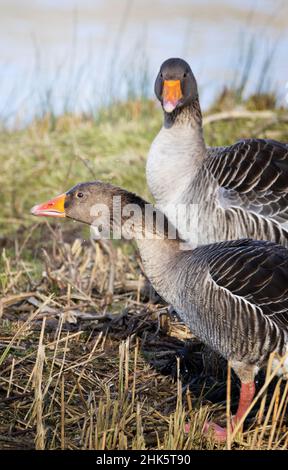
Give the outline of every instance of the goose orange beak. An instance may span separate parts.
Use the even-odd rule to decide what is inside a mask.
[[[180,80],[164,80],[163,89],[163,107],[165,111],[169,113],[173,111],[176,107],[178,103],[183,96],[182,94]]]
[[[62,194],[44,203],[36,205],[32,208],[30,212],[34,215],[37,216],[60,217],[62,217],[60,218],[66,217],[64,203],[65,205],[66,194]]]

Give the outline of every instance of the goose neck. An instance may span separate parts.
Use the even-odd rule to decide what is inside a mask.
[[[191,127],[197,129],[202,129],[202,114],[200,106],[199,99],[197,98],[191,103],[183,107],[177,108],[169,114],[164,109],[164,128],[179,127]]]
[[[169,271],[169,267],[180,251],[186,248],[186,244],[179,237],[177,230],[160,210],[149,204],[139,199],[140,203],[134,201],[132,206],[130,200],[123,209],[121,218],[111,219],[111,227],[115,228],[115,221],[117,229],[117,219],[118,221],[118,229],[120,228],[122,237],[130,240],[133,239],[137,244],[146,274],[151,281],[156,280],[156,284],[165,280]]]

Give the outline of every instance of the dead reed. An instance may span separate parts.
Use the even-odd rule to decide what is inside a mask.
[[[77,228],[61,231],[55,226],[45,225],[49,242],[45,243],[45,251],[40,252],[34,242],[29,242],[26,232],[19,241],[18,256],[9,256],[4,250],[2,256],[2,278],[0,360],[0,449],[216,449],[217,445],[202,435],[204,420],[216,414],[225,421],[236,408],[238,385],[229,367],[227,383],[225,363],[196,340],[182,323],[168,315],[166,306],[150,296],[148,286],[136,260],[135,254],[111,244],[83,242],[78,238],[73,240]],[[266,374],[260,375],[255,403],[243,432],[229,430],[227,445],[219,446],[228,449],[287,449],[288,443],[287,413],[288,397],[288,384],[271,373],[271,362]],[[31,264],[22,259],[21,248],[23,242],[40,258],[43,268],[41,273],[32,273]],[[191,424],[189,434],[184,433],[184,423],[189,420]]]

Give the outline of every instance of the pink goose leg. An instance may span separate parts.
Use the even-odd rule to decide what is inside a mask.
[[[238,408],[236,414],[232,419],[231,425],[232,431],[241,419],[246,412],[250,405],[252,401],[255,394],[255,383],[251,382],[245,383],[241,382],[241,388],[239,401]],[[227,437],[227,430],[213,422],[206,422],[203,429],[204,434],[208,434],[212,429],[212,435],[215,441],[221,442],[225,442]],[[185,424],[185,432],[189,432],[190,424]]]
[[[250,382],[248,383],[241,383],[241,387],[238,408],[236,414],[232,419],[231,426],[232,431],[241,419],[246,412],[250,405],[252,401],[255,394],[255,382]],[[203,430],[206,435],[212,428],[213,432],[212,437],[219,442],[225,442],[227,437],[227,432],[226,428],[223,428],[215,423],[211,422],[205,423]]]

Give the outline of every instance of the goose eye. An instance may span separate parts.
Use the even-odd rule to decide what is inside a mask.
[[[77,195],[78,198],[83,198],[84,194],[82,192],[78,192]]]
[[[184,71],[183,78],[186,78],[187,77],[187,73],[185,72]]]
[[[163,78],[163,74],[164,73],[160,72],[160,77]]]

